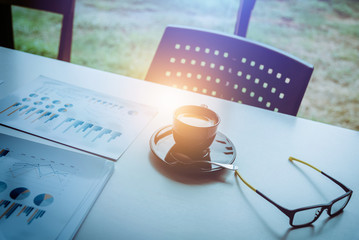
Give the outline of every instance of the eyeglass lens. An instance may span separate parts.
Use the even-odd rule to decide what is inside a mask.
[[[294,214],[292,221],[292,225],[295,226],[299,226],[307,224],[312,222],[320,215],[322,211],[322,207],[314,207],[316,208],[312,208],[299,211]]]
[[[349,200],[350,196],[351,195],[347,195],[342,198],[338,200],[331,205],[330,212],[329,214],[332,215],[334,215],[340,212],[345,207]]]

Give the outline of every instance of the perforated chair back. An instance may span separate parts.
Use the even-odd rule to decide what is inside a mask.
[[[196,29],[176,26],[167,26],[156,52],[145,79],[154,82],[221,98],[287,114],[296,115],[313,71],[313,66],[274,48],[237,36],[228,35]]]
[[[12,22],[12,18],[11,5],[13,5],[35,9],[40,10],[51,12],[63,15],[62,24],[58,54],[58,59],[69,62],[71,57],[71,48],[72,42],[73,24],[74,14],[75,0],[0,0],[0,46],[11,48],[14,49],[14,44]]]

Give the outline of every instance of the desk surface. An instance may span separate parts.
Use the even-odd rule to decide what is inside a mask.
[[[7,49],[0,48],[0,96],[4,96],[22,84],[32,80],[41,75],[137,102],[157,107],[158,113],[115,164],[115,172],[87,217],[76,236],[77,239],[253,239],[359,239],[359,230],[356,223],[359,218],[359,177],[359,132],[341,128],[248,106],[143,81],[43,57]],[[291,229],[286,216],[235,178],[233,172],[225,171],[212,175],[196,176],[186,176],[172,171],[161,164],[151,152],[149,142],[151,135],[158,129],[171,123],[174,110],[179,106],[189,104],[199,105],[204,103],[220,115],[221,121],[219,128],[234,144],[237,150],[237,156],[235,163],[246,180],[259,190],[280,204],[290,209],[329,201],[343,193],[340,188],[313,170],[298,164],[292,164],[287,160],[289,156],[294,156],[310,163],[342,182],[354,191],[351,201],[341,215],[330,219],[325,212],[311,227]],[[0,127],[0,132],[60,147],[65,147],[4,127]]]

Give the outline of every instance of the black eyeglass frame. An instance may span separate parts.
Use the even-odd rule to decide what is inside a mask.
[[[328,175],[322,171],[311,165],[301,160],[297,159],[293,157],[289,157],[289,161],[297,161],[306,165],[318,171],[338,185],[345,191],[345,193],[326,204],[321,204],[304,207],[291,210],[283,207],[278,204],[256,189],[244,180],[236,169],[235,173],[247,186],[258,194],[276,207],[287,216],[289,217],[289,222],[291,226],[296,228],[309,226],[317,220],[325,209],[327,209],[327,212],[330,217],[336,216],[342,212],[347,205],[351,198],[353,191],[337,180]],[[303,224],[293,224],[293,220],[296,213],[307,210],[316,208],[320,208],[319,212],[315,214],[315,216],[313,220],[307,223]],[[343,206],[339,210],[332,214],[331,211],[332,206],[337,202],[347,197],[348,198]]]

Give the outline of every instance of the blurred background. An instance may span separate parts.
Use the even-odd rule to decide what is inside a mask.
[[[257,0],[253,10],[247,33],[247,38],[268,44],[298,57],[314,65],[314,72],[297,116],[359,131],[359,0]],[[165,28],[169,23],[203,28],[233,34],[240,0],[100,0],[76,0],[75,7],[71,62],[77,64],[141,79],[145,76]],[[16,49],[53,58],[57,57],[62,16],[56,14],[12,6]]]

